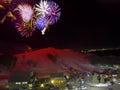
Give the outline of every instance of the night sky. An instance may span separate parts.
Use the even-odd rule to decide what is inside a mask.
[[[120,37],[119,33],[120,27],[120,1],[116,0],[73,0],[54,0],[61,8],[61,17],[55,25],[49,26],[49,28],[45,35],[42,36],[40,31],[36,31],[34,32],[32,37],[28,38],[24,38],[19,35],[15,29],[13,23],[11,23],[8,19],[4,24],[0,25],[0,42],[4,43],[16,43],[25,44],[30,46],[33,48],[38,49],[47,47],[66,48],[94,48],[113,47],[119,47],[120,45]],[[0,16],[1,18],[2,16],[2,15]]]

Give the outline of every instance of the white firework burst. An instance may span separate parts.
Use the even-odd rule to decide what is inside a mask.
[[[21,4],[17,6],[19,7],[18,8],[23,21],[25,22],[29,22],[31,19],[33,15],[33,11],[31,6],[27,4]]]
[[[46,14],[48,14],[50,9],[49,4],[46,0],[42,1],[44,0],[41,0],[38,5],[37,3],[35,6],[35,10],[37,14],[37,16],[41,16],[45,17]]]

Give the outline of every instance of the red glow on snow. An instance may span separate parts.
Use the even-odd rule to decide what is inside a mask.
[[[81,72],[86,72],[96,70],[96,68],[90,64],[86,56],[82,54],[78,53],[68,49],[60,49],[50,48],[46,48],[44,49],[37,50],[35,51],[27,52],[19,54],[16,54],[17,60],[15,68],[14,68],[10,70],[5,72],[4,74],[9,76],[9,73],[13,72],[30,71],[34,71],[38,73],[36,74],[40,76],[43,75],[47,75],[51,73],[59,72],[70,73],[70,68],[76,69],[77,70]]]

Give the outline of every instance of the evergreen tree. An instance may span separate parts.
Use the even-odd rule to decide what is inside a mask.
[[[117,69],[117,71],[118,75],[117,76],[119,80],[120,78],[120,69]]]
[[[100,83],[103,83],[104,85],[105,81],[104,78],[105,80],[104,75],[101,75],[101,78]]]

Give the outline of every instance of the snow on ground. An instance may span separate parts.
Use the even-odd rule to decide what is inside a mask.
[[[16,54],[17,60],[17,62],[15,68],[12,69],[8,71],[6,71],[6,75],[4,71],[4,76],[9,77],[9,75],[11,72],[15,72],[30,71],[34,71],[38,73],[38,75],[45,75],[56,72],[63,72],[67,73],[70,72],[70,68],[72,68],[82,72],[93,71],[98,70],[94,66],[90,64],[86,56],[82,54],[78,53],[68,49],[60,49],[50,48],[47,48],[38,50],[35,51],[22,53],[20,54]],[[0,77],[2,74],[1,72],[1,74]]]

